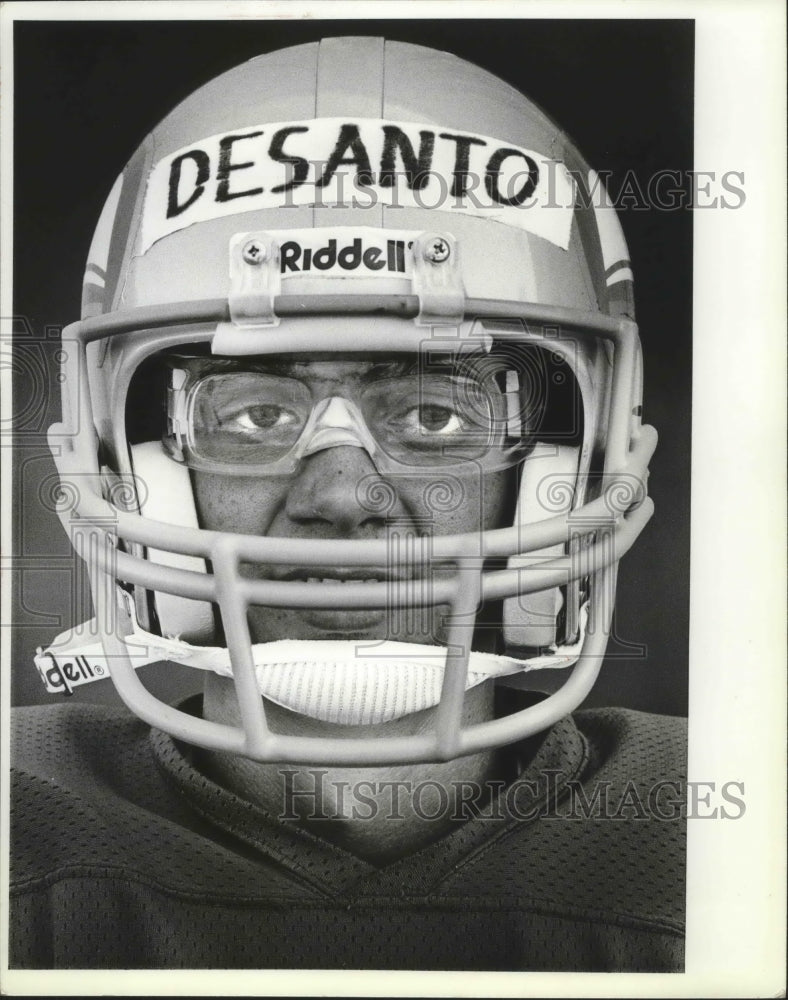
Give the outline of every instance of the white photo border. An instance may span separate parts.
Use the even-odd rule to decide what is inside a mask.
[[[744,170],[746,201],[739,211],[694,213],[694,341],[689,780],[745,783],[747,814],[736,823],[689,821],[687,972],[669,975],[403,972],[179,972],[28,972],[8,969],[7,940],[0,954],[0,989],[9,995],[119,995],[574,996],[756,996],[785,995],[786,658],[785,653],[785,331],[786,327],[785,8],[781,0],[637,0],[534,0],[478,3],[383,0],[375,4],[375,18],[693,18],[696,25],[695,163],[710,171]],[[13,61],[11,30],[13,20],[152,20],[248,18],[353,18],[368,15],[370,4],[326,1],[206,3],[7,3],[2,8],[2,256],[0,317],[11,316]],[[2,738],[2,912],[7,914],[8,746]],[[2,733],[8,733],[9,681],[7,636],[2,628]],[[3,545],[9,541],[10,477],[2,476]],[[3,586],[3,620],[8,620],[9,587]],[[8,393],[3,393],[3,418],[10,412]]]

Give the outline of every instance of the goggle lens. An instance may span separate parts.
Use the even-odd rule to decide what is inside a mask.
[[[386,377],[334,397],[347,400],[351,421],[361,422],[359,440],[369,440],[398,464],[416,466],[443,466],[492,457],[506,465],[505,455],[520,443],[518,390],[509,373],[488,371],[477,377],[468,374],[422,372]],[[171,453],[181,453],[186,462],[198,467],[259,469],[286,465],[288,457],[301,454],[319,423],[316,414],[322,399],[315,399],[307,380],[259,371],[232,370],[202,374],[175,369],[169,396],[168,432],[164,441]]]

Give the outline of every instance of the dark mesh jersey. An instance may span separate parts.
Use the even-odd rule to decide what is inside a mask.
[[[678,800],[683,793],[686,732],[683,720],[615,709],[585,711],[561,722],[528,748],[529,764],[499,796],[431,846],[379,868],[290,822],[271,816],[212,782],[193,764],[189,749],[123,712],[90,706],[59,706],[14,711],[10,964],[12,968],[218,968],[611,971],[682,971],[685,888],[685,824]]]

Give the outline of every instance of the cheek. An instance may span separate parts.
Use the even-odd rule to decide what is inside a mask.
[[[477,470],[474,474],[461,477],[453,475],[426,477],[422,480],[406,477],[398,484],[400,498],[418,523],[431,527],[432,533],[440,535],[463,533],[511,526],[516,502],[516,470],[510,470],[484,474]]]
[[[205,529],[259,535],[264,535],[286,496],[286,485],[279,479],[228,477],[196,472],[192,476],[195,501],[200,525]]]
[[[517,499],[518,477],[517,468],[500,471],[484,477],[482,496],[482,526],[487,529],[491,529],[511,526],[514,521],[514,515]]]

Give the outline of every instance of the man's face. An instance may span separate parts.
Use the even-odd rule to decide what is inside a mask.
[[[301,459],[293,474],[241,476],[194,472],[195,495],[201,523],[204,528],[280,538],[356,540],[454,534],[499,527],[506,523],[512,504],[512,470],[485,472],[472,460],[444,475],[440,469],[415,466],[403,472],[380,474],[366,448],[343,443],[319,449]],[[441,610],[426,606],[416,610],[399,608],[362,610],[251,608],[249,618],[253,641],[260,642],[288,639],[368,638],[420,642],[441,641],[445,636]],[[368,361],[298,361],[287,366],[286,374],[308,386],[313,405],[336,397],[353,402],[375,392],[381,376],[381,364]],[[338,587],[343,579],[392,580],[403,574],[403,565],[392,558],[390,567],[363,568],[338,565],[316,571],[305,566],[246,566],[247,575],[259,578],[308,580],[318,578]],[[430,421],[433,428],[450,430],[452,417],[435,406],[404,415],[403,434],[415,421]],[[269,408],[255,420],[280,425],[287,417]]]

